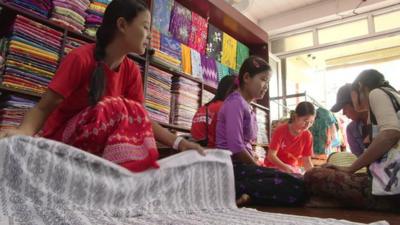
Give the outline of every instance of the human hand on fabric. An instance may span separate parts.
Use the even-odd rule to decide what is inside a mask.
[[[0,132],[0,139],[3,138],[9,137],[17,135],[30,135],[27,132],[21,129],[6,129],[8,130],[4,130]]]
[[[196,143],[183,139],[179,144],[179,151],[194,150],[196,150],[200,155],[205,156],[206,154],[204,148],[200,145]]]
[[[298,173],[298,169],[297,169],[294,167],[286,164],[284,168],[283,167],[283,172],[290,173],[290,174],[294,173]]]

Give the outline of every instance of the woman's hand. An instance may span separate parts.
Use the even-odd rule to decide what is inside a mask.
[[[9,137],[17,135],[25,135],[29,136],[30,135],[29,132],[27,132],[21,129],[15,128],[17,129],[10,129],[4,130],[0,132],[0,139],[3,138]]]
[[[204,148],[200,145],[196,143],[183,139],[179,144],[178,150],[179,149],[181,151],[191,150],[195,150],[201,155],[205,156],[206,154]]]
[[[291,166],[286,164],[283,169],[283,172],[290,173],[290,174],[294,173],[298,173],[298,170],[295,168]]]

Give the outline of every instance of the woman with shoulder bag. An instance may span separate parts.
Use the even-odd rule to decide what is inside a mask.
[[[400,185],[398,181],[400,174],[400,153],[398,145],[400,138],[400,124],[398,116],[398,112],[400,109],[400,94],[387,82],[382,74],[375,70],[364,70],[356,79],[353,83],[352,101],[357,111],[369,110],[369,115],[371,127],[371,143],[361,156],[348,167],[342,167],[330,165],[325,165],[324,168],[313,169],[305,174],[305,179],[306,187],[312,196],[319,197],[325,201],[335,201],[343,205],[360,208],[364,208],[382,210],[400,210]],[[370,174],[364,173],[355,173],[365,166],[369,166]]]

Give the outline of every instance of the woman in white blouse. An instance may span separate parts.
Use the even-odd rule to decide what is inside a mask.
[[[348,167],[343,167],[330,165],[326,165],[321,168],[313,169],[305,174],[305,179],[306,187],[313,197],[318,197],[319,200],[336,202],[344,206],[383,210],[400,210],[400,195],[377,196],[372,194],[372,177],[366,173],[355,173],[360,169],[380,159],[400,141],[400,123],[394,105],[396,100],[400,104],[400,94],[387,82],[382,74],[375,70],[364,70],[356,79],[353,83],[353,87],[352,100],[356,110],[361,111],[369,110],[369,120],[374,127],[378,127],[371,133],[371,143],[361,156]],[[325,205],[318,203],[316,205]],[[399,183],[394,185],[400,185]]]

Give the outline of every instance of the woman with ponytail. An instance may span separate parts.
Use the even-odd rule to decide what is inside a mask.
[[[306,173],[305,176],[306,187],[313,196],[317,196],[319,200],[325,200],[325,202],[317,202],[318,205],[326,205],[326,202],[334,201],[339,203],[343,206],[381,210],[392,210],[399,211],[400,207],[400,194],[394,194],[385,188],[386,193],[377,193],[374,189],[382,184],[388,187],[384,181],[386,175],[391,174],[393,178],[399,177],[400,170],[391,170],[394,168],[386,168],[385,171],[375,172],[370,168],[371,175],[359,171],[360,169],[376,162],[382,162],[387,158],[387,153],[400,142],[400,124],[398,114],[400,110],[397,106],[400,102],[400,94],[389,83],[380,72],[372,69],[361,72],[353,83],[352,101],[355,109],[360,112],[365,111],[369,111],[369,122],[372,126],[369,138],[371,141],[368,147],[350,166],[344,166],[324,165],[324,168],[316,168]],[[398,191],[400,188],[398,181],[392,183],[391,188]],[[373,184],[372,179],[380,180],[380,182]],[[373,130],[372,127],[378,128]],[[398,166],[400,162],[396,162]]]
[[[267,168],[260,166],[256,158],[252,149],[252,144],[256,140],[257,134],[257,123],[255,114],[251,105],[252,101],[263,98],[264,94],[266,93],[271,75],[271,68],[265,60],[256,56],[251,56],[245,60],[240,69],[238,79],[238,89],[229,95],[225,100],[218,114],[218,118],[216,132],[216,147],[220,149],[225,149],[232,152],[232,159],[234,172],[236,195],[239,203],[244,199],[250,199],[249,201],[256,205],[298,205],[303,203],[306,198],[303,181],[295,176],[271,168]]]
[[[218,85],[216,93],[213,99],[204,105],[205,106],[200,107],[194,116],[192,122],[191,132],[193,139],[194,139],[203,146],[211,148],[215,148],[216,125],[217,123],[218,113],[226,97],[238,88],[235,82],[237,80],[237,76],[229,75],[221,79]]]
[[[136,172],[158,167],[157,162],[158,154],[155,139],[178,150],[196,149],[203,155],[203,149],[197,144],[178,138],[156,123],[151,121],[143,106],[144,100],[142,79],[139,68],[134,62],[127,58],[128,53],[144,54],[146,48],[150,38],[150,13],[145,3],[140,0],[113,0],[108,6],[104,14],[103,22],[96,34],[96,43],[83,46],[72,51],[61,63],[45,94],[37,105],[27,113],[21,125],[16,129],[1,133],[1,138],[13,135],[34,135],[40,132],[43,137],[63,142],[102,157]]]
[[[292,111],[290,116],[289,123],[281,126],[276,129],[272,137],[268,152],[264,162],[265,166],[278,169],[278,170],[289,173],[301,173],[300,165],[303,165],[306,171],[312,168],[311,156],[313,152],[313,141],[311,132],[308,130],[313,124],[315,117],[315,109],[312,103],[308,102],[301,102],[296,107],[295,111]]]

